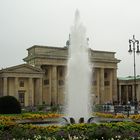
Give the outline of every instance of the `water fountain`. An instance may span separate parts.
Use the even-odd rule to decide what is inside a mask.
[[[85,122],[89,121],[88,120],[91,116],[91,112],[90,93],[90,84],[91,70],[89,62],[88,45],[87,39],[86,36],[86,30],[85,28],[80,21],[80,17],[78,9],[75,13],[75,17],[74,24],[71,29],[70,39],[69,52],[68,68],[67,79],[67,94],[68,92],[66,99],[66,108],[67,120],[70,120],[71,123],[75,123],[80,122],[80,123]]]

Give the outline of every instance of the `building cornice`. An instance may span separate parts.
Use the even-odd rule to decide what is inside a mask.
[[[31,60],[38,59],[50,59],[63,60],[67,60],[68,58],[68,47],[60,47],[44,46],[35,45],[27,49],[28,51],[28,56],[23,59],[26,63],[27,62]],[[97,50],[93,50],[90,48],[89,47],[89,52],[90,58],[92,62],[103,62],[118,63],[121,61],[117,59],[116,59],[114,55],[115,55],[115,52],[101,51]],[[30,53],[30,49],[31,50],[34,49],[33,53]],[[43,50],[39,52],[38,50],[40,49],[41,50]],[[39,49],[37,50],[35,49]]]

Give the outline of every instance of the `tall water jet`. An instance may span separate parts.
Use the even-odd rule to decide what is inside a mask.
[[[83,117],[82,121],[83,123],[83,118],[86,122],[91,116],[91,112],[90,95],[90,83],[91,71],[89,62],[88,45],[86,34],[86,29],[82,24],[80,21],[80,17],[78,9],[75,13],[75,17],[74,24],[71,29],[70,39],[69,52],[68,68],[67,79],[67,93],[68,91],[67,98],[67,108],[66,113],[69,118],[74,118],[74,119],[77,123],[79,119]]]

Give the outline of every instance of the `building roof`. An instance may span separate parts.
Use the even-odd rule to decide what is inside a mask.
[[[18,65],[6,68],[0,70],[0,73],[12,72],[25,73],[30,73],[28,72],[37,73],[45,73],[39,68],[35,67],[28,64],[22,64]]]
[[[134,76],[129,76],[125,77],[118,77],[118,80],[122,80],[126,81],[130,80],[134,80]],[[140,75],[137,75],[136,78],[138,81],[140,79]]]

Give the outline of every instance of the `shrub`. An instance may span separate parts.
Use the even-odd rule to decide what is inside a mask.
[[[27,139],[38,140],[75,140],[96,140],[94,139],[101,140],[129,140],[140,139],[140,124],[137,124],[133,122],[119,122],[117,123],[110,123],[90,124],[78,124],[62,126],[56,126],[52,125],[48,126],[37,126],[30,124],[21,124],[9,125],[5,124],[5,127],[1,129],[0,130],[0,139],[3,140],[11,140],[15,138],[17,140],[23,140]]]
[[[96,112],[102,112],[103,110],[103,105],[100,105],[98,104],[94,106],[93,110]]]
[[[15,97],[11,96],[2,96],[4,97],[0,97],[0,114],[17,114],[21,113],[21,106],[19,102]]]

